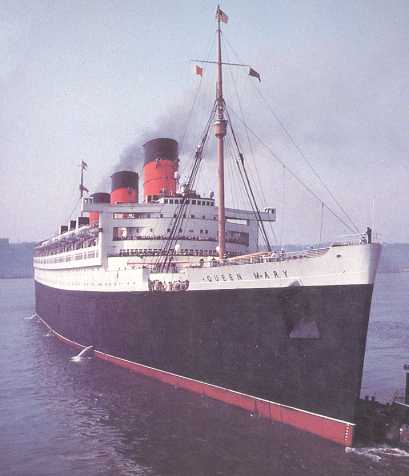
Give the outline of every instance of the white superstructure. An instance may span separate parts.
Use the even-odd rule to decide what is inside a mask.
[[[91,291],[150,291],[209,290],[224,289],[361,284],[373,283],[380,246],[363,242],[362,236],[357,240],[345,240],[328,247],[288,253],[282,251],[258,252],[258,224],[251,211],[226,209],[226,246],[228,255],[223,261],[217,257],[217,208],[211,198],[195,198],[188,204],[186,224],[177,232],[178,240],[172,255],[171,268],[166,272],[157,272],[164,242],[169,238],[170,230],[181,199],[177,197],[162,197],[156,203],[130,204],[97,204],[87,197],[83,203],[83,212],[99,212],[99,222],[93,226],[83,226],[56,236],[37,247],[34,262],[36,281],[49,286],[64,289]],[[263,220],[275,221],[275,211],[262,214]]]

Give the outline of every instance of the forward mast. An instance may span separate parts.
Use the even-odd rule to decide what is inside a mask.
[[[219,258],[223,259],[225,255],[225,205],[224,182],[224,137],[226,136],[227,124],[224,115],[225,105],[223,95],[222,57],[221,42],[221,21],[227,22],[227,17],[218,6],[216,17],[218,26],[217,31],[217,71],[216,94],[216,120],[214,124],[215,132],[217,143],[218,180],[218,193],[219,197],[218,210],[218,250]]]

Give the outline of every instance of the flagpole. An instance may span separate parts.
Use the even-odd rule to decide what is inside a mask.
[[[84,191],[88,192],[88,190],[84,185],[84,171],[86,170],[87,166],[87,165],[82,159],[80,166],[81,170],[80,187],[79,185],[80,193],[80,198],[81,202],[84,195]],[[83,216],[83,213],[81,209],[81,216]]]
[[[223,94],[222,71],[221,33],[221,24],[220,11],[218,8],[217,20],[218,24],[217,35],[217,72],[216,95],[217,113],[214,125],[215,129],[215,134],[217,141],[218,180],[218,194],[219,198],[218,209],[218,236],[219,258],[223,259],[225,255],[225,205],[224,182],[224,138],[226,134],[227,122],[224,117],[224,103]]]
[[[83,196],[83,190],[84,184],[83,186],[84,176],[84,172],[83,161],[81,161],[81,166],[80,164],[81,170],[80,188],[80,199],[82,203]],[[83,215],[82,204],[81,205],[81,209],[80,216],[82,217]]]
[[[82,162],[81,164],[81,171],[80,188],[80,196],[81,200],[83,197],[83,193],[84,183],[83,185],[84,179],[84,168]]]

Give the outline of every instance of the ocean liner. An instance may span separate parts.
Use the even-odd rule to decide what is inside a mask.
[[[60,340],[78,348],[93,347],[95,356],[160,381],[240,407],[266,418],[290,425],[344,445],[352,444],[356,403],[359,397],[372,292],[381,245],[373,242],[370,230],[356,237],[344,238],[329,245],[293,252],[273,248],[269,245],[265,224],[276,220],[275,208],[260,210],[256,202],[223,93],[223,67],[221,41],[221,23],[227,23],[227,14],[217,9],[217,77],[216,98],[200,144],[195,151],[191,170],[186,182],[179,184],[179,144],[171,138],[156,138],[144,143],[143,198],[139,201],[139,176],[134,170],[118,171],[112,175],[112,193],[99,192],[82,198],[81,216],[60,227],[59,233],[37,245],[34,257],[36,313]],[[228,131],[237,147],[237,162],[252,210],[226,208],[224,197],[224,141]],[[204,196],[196,192],[195,183],[212,126],[215,133],[218,164],[218,191]],[[250,69],[250,75],[260,77],[255,70]]]

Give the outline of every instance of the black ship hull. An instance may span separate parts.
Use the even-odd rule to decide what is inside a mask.
[[[35,283],[36,313],[54,330],[69,339],[85,346],[92,345],[101,352],[200,381],[341,420],[353,422],[356,403],[359,396],[372,291],[373,285],[358,285],[180,292],[176,293],[134,292],[95,292],[62,290]]]

